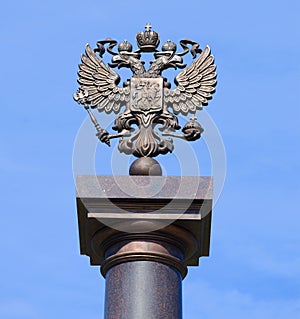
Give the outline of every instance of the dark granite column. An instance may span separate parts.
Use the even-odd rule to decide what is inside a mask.
[[[150,261],[136,261],[117,265],[110,269],[106,275],[105,319],[143,319],[155,319],[159,318],[170,319],[182,319],[181,284],[181,274],[174,268],[162,263]]]
[[[165,227],[165,232],[159,231],[143,234],[130,234],[120,233],[110,237],[99,245],[105,249],[105,259],[102,264],[101,271],[106,280],[105,309],[105,319],[154,319],[158,318],[171,319],[182,319],[182,301],[181,286],[182,278],[187,274],[187,267],[183,264],[184,256],[184,241],[176,241],[173,237],[172,233],[179,232],[184,236],[186,232],[178,227],[172,226]],[[191,237],[187,233],[187,238]]]
[[[182,279],[187,275],[187,266],[197,266],[201,256],[208,256],[209,248],[211,217],[211,178],[186,177],[119,177],[117,184],[112,177],[94,177],[82,176],[77,180],[78,186],[77,206],[78,212],[81,253],[89,256],[92,265],[101,265],[101,274],[106,278],[105,303],[105,312],[104,319],[182,319]],[[128,191],[128,178],[132,182],[140,186],[132,197],[123,191]],[[146,180],[147,184],[143,189]]]

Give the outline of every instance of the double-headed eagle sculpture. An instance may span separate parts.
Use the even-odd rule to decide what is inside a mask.
[[[144,31],[137,33],[136,38],[138,49],[134,51],[132,44],[126,41],[119,43],[111,38],[97,42],[97,48],[93,49],[87,43],[85,52],[82,56],[82,62],[79,66],[78,77],[79,89],[73,96],[75,101],[83,105],[88,112],[96,128],[99,140],[109,145],[112,138],[120,138],[118,147],[120,152],[133,155],[139,158],[150,158],[173,151],[174,147],[172,137],[182,138],[188,141],[193,141],[200,138],[203,129],[194,116],[197,110],[201,110],[208,102],[215,90],[216,78],[214,59],[208,46],[201,50],[198,43],[190,40],[180,40],[182,51],[177,53],[177,45],[169,40],[161,46],[161,51],[158,50],[160,40],[157,32],[151,30],[151,25],[147,24]],[[113,128],[117,133],[111,134],[100,126],[90,109],[97,108],[99,112],[113,113],[119,113],[124,106],[122,114],[117,116]],[[161,73],[169,68],[184,69],[174,79],[176,87],[171,90],[171,85]],[[131,78],[125,81],[120,88],[120,77],[112,68],[124,68],[131,69],[133,74]],[[180,129],[177,114],[192,115],[190,119],[182,129],[182,133],[176,133]],[[141,60],[142,53],[153,53],[154,59],[146,71],[145,62]],[[189,53],[196,59],[187,68],[181,57]],[[111,63],[105,64],[102,59],[106,51],[112,55]],[[113,51],[117,45],[117,52]]]

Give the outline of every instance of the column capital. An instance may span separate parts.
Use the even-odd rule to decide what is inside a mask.
[[[200,257],[209,255],[212,202],[212,177],[148,176],[77,176],[77,208],[79,225],[80,245],[81,254],[89,256],[91,265],[101,265],[103,276],[109,267],[114,264],[128,261],[135,257],[139,260],[157,260],[172,265],[180,271],[184,278],[186,266],[198,266]],[[177,247],[179,251],[168,254],[168,244],[173,247]],[[135,254],[138,246],[139,252]]]

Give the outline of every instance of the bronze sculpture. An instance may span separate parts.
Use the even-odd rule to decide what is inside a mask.
[[[151,25],[147,24],[144,32],[139,32],[136,37],[138,49],[133,52],[133,45],[126,40],[120,43],[110,38],[97,42],[97,48],[93,50],[87,43],[85,54],[82,55],[82,62],[79,66],[78,77],[79,90],[74,95],[74,100],[86,108],[97,130],[97,136],[100,141],[109,145],[112,138],[120,138],[118,147],[121,152],[139,157],[130,167],[130,175],[161,175],[161,169],[157,161],[153,157],[173,151],[174,147],[172,137],[182,138],[188,141],[194,141],[200,138],[203,129],[194,116],[195,112],[207,104],[215,90],[216,78],[214,59],[208,46],[201,50],[198,43],[190,40],[181,40],[180,45],[184,51],[177,53],[177,45],[169,40],[158,50],[160,40],[157,32],[151,30]],[[113,128],[118,134],[111,134],[100,126],[89,108],[96,108],[100,111],[119,113],[124,105],[126,110],[117,116]],[[176,76],[174,81],[177,87],[171,90],[171,84],[162,76],[162,72],[168,68],[185,69]],[[118,86],[121,77],[112,69],[124,67],[132,70],[133,76],[123,83],[123,87]],[[180,128],[177,117],[179,113],[185,115],[189,113],[193,115],[183,128],[181,134],[176,132]],[[155,60],[151,61],[147,71],[144,66],[145,62],[141,60],[141,53],[153,53]],[[190,52],[196,59],[188,68],[183,62],[182,56]],[[106,51],[113,56],[111,62],[107,66],[101,59]],[[112,51],[117,44],[118,52]],[[132,126],[137,125],[136,131]],[[157,125],[160,132],[156,131]]]

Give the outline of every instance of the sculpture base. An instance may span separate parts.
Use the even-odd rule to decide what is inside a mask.
[[[77,207],[78,213],[81,254],[89,255],[91,265],[101,265],[101,274],[106,278],[105,307],[104,319],[114,319],[118,318],[127,319],[182,319],[182,280],[187,275],[187,266],[198,266],[200,256],[209,256],[209,250],[212,202],[212,177],[172,176],[77,176]]]
[[[160,164],[154,159],[150,157],[143,157],[136,159],[131,165],[129,171],[129,175],[134,175],[153,176],[162,176],[162,170]]]

